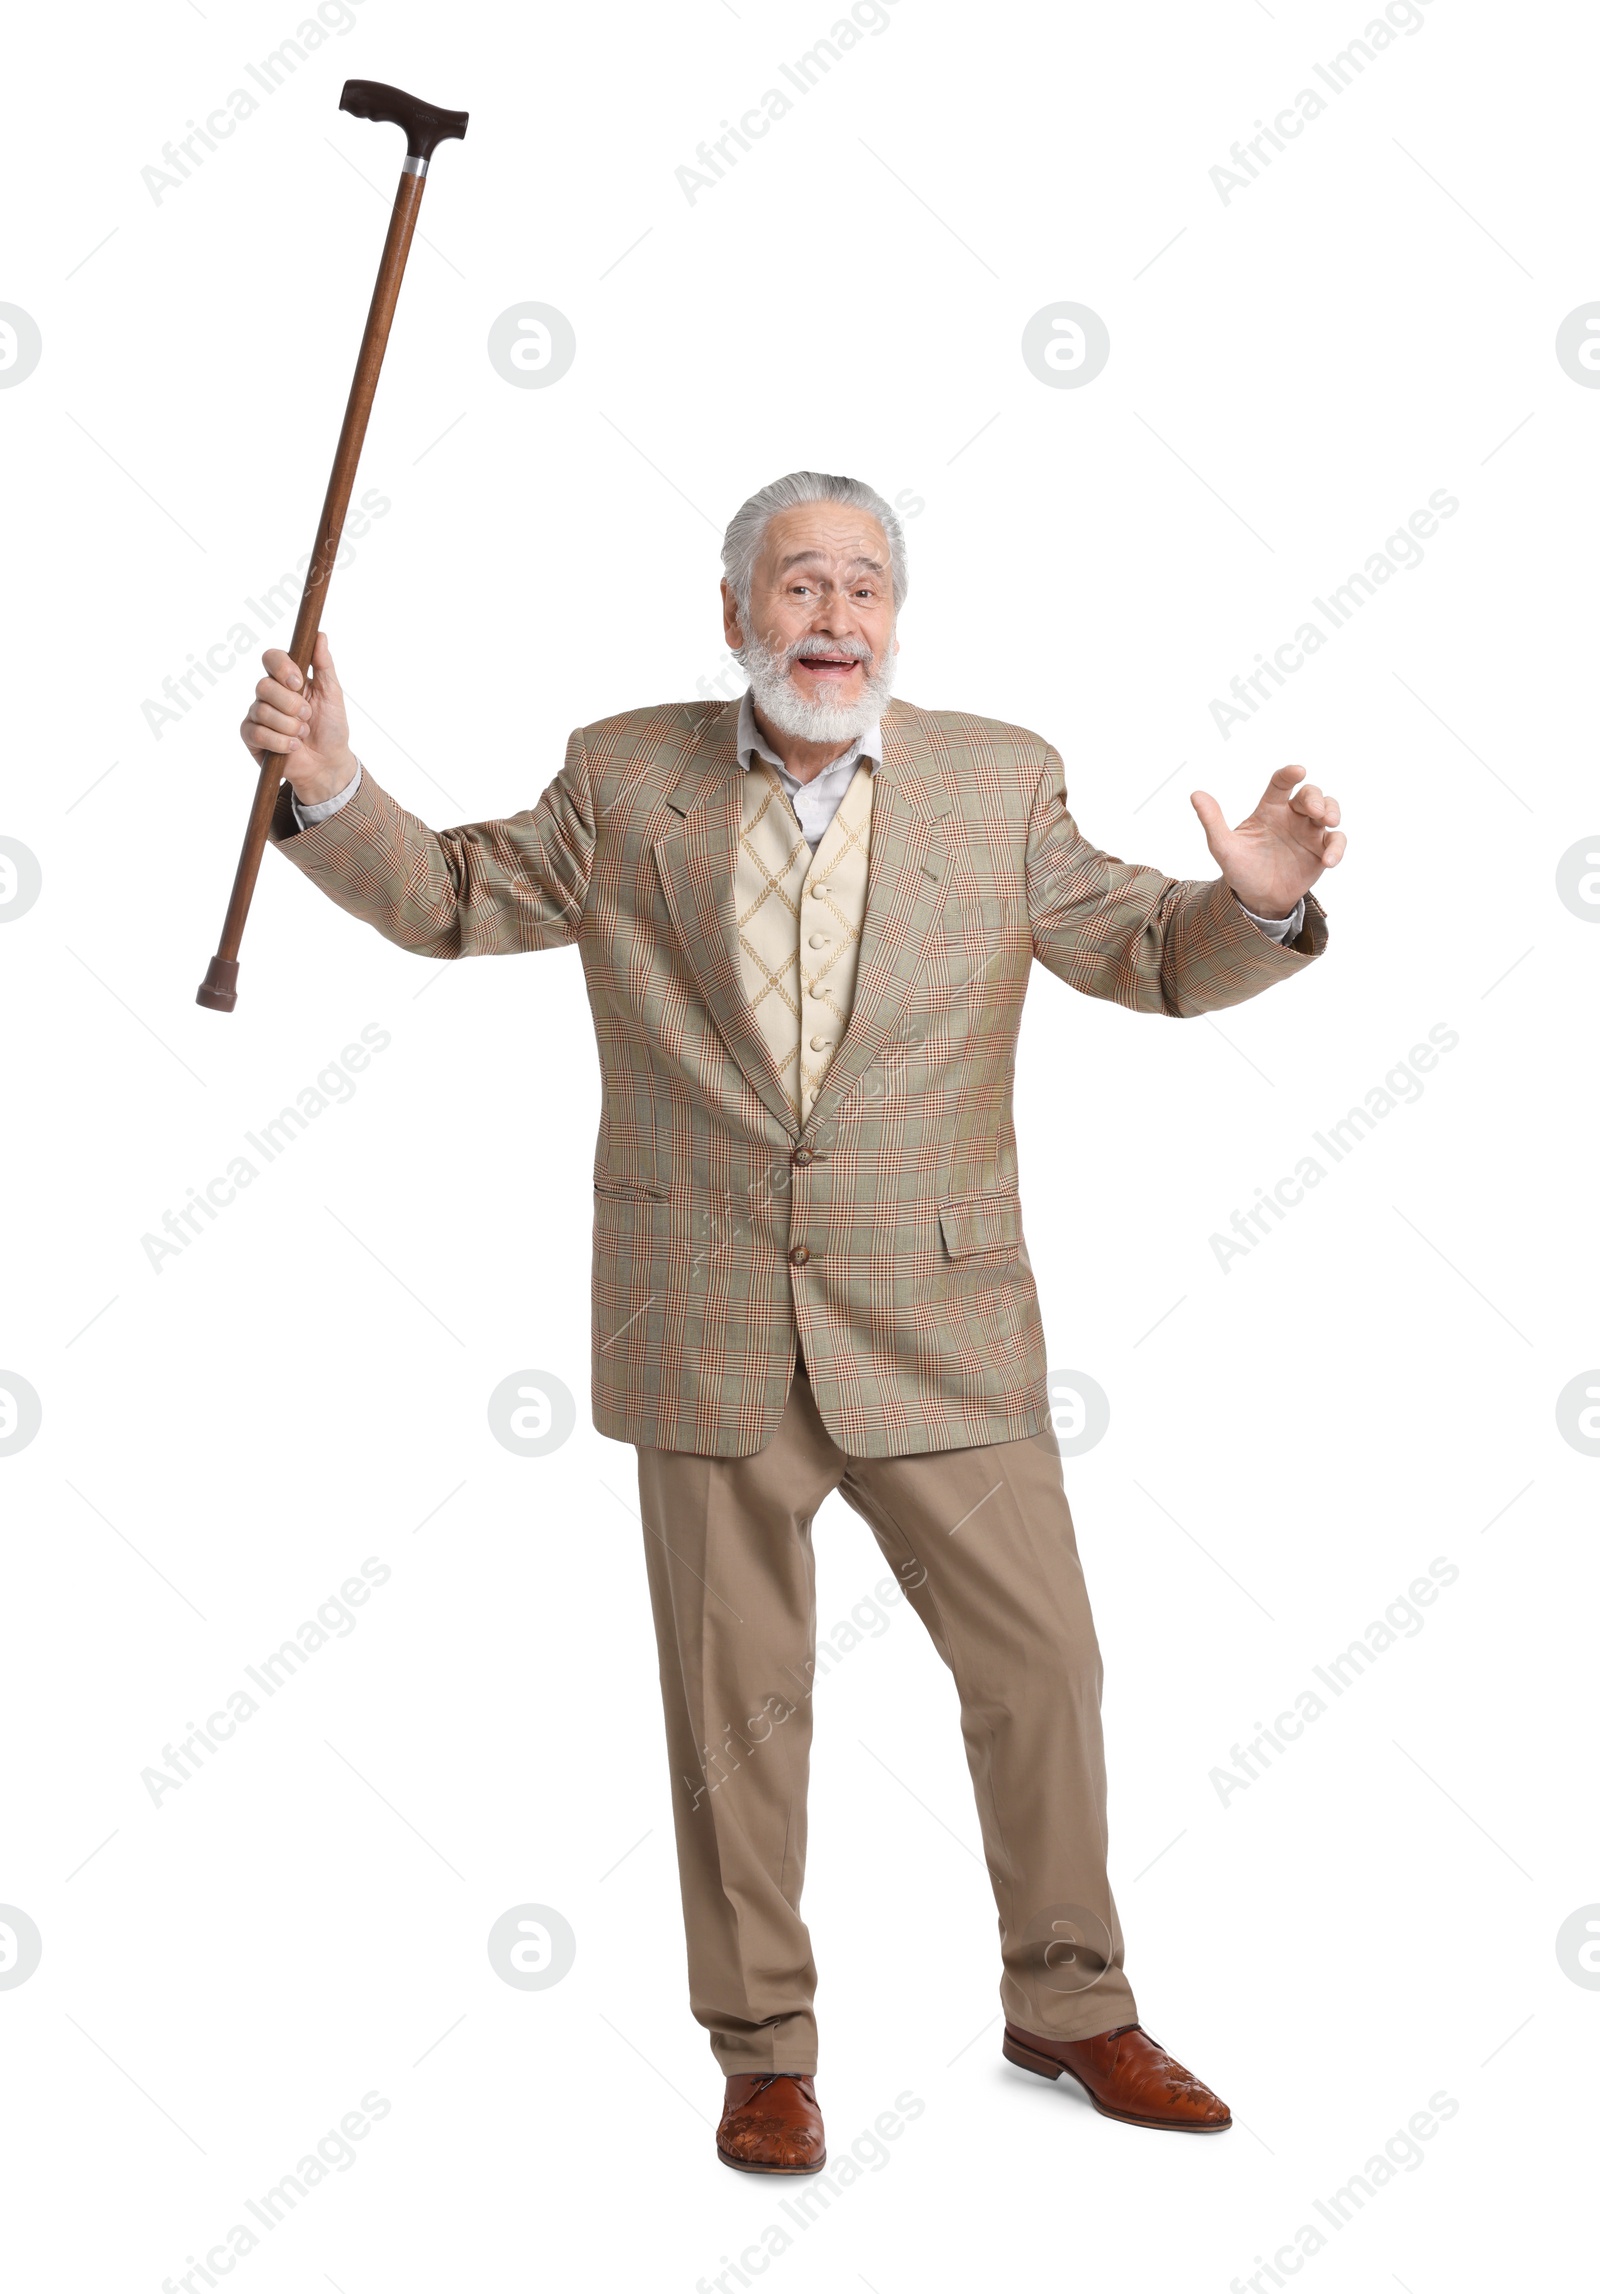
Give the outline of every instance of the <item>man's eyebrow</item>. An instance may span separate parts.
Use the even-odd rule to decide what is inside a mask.
[[[827,553],[816,548],[811,548],[793,553],[781,560],[777,571],[783,573],[802,563],[826,561]],[[884,570],[880,561],[863,553],[848,561],[851,567],[862,566],[880,575]]]

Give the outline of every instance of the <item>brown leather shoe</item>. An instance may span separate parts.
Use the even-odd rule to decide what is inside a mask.
[[[1012,2063],[1053,2080],[1064,2071],[1084,2087],[1097,2111],[1126,2123],[1176,2131],[1211,2132],[1226,2130],[1233,2123],[1226,2104],[1168,2054],[1136,2023],[1073,2042],[1026,2033],[1007,2022],[1002,2043],[1003,2056]]]
[[[822,2170],[826,2159],[823,2124],[811,2075],[767,2073],[730,2075],[727,2079],[723,2116],[717,2131],[717,2154],[724,2164],[742,2171],[805,2176]]]

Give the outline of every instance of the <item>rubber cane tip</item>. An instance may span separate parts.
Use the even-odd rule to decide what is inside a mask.
[[[211,959],[205,978],[196,995],[196,1003],[205,1009],[223,1012],[233,1012],[237,1002],[238,961],[215,956]]]

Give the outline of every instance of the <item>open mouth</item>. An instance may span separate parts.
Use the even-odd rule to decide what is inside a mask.
[[[859,658],[842,654],[819,653],[801,657],[795,663],[795,669],[821,681],[845,682],[865,666]]]

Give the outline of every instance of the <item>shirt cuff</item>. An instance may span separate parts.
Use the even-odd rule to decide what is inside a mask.
[[[312,805],[302,806],[291,789],[290,796],[292,810],[297,826],[302,830],[332,816],[352,798],[361,782],[362,770],[358,759],[356,773],[347,786],[332,797]]]
[[[1267,918],[1259,916],[1239,902],[1242,910],[1266,937],[1280,945],[1295,940],[1300,936],[1304,924],[1305,906],[1303,897],[1297,904],[1296,909],[1286,918]],[[341,796],[335,803],[344,801]]]

